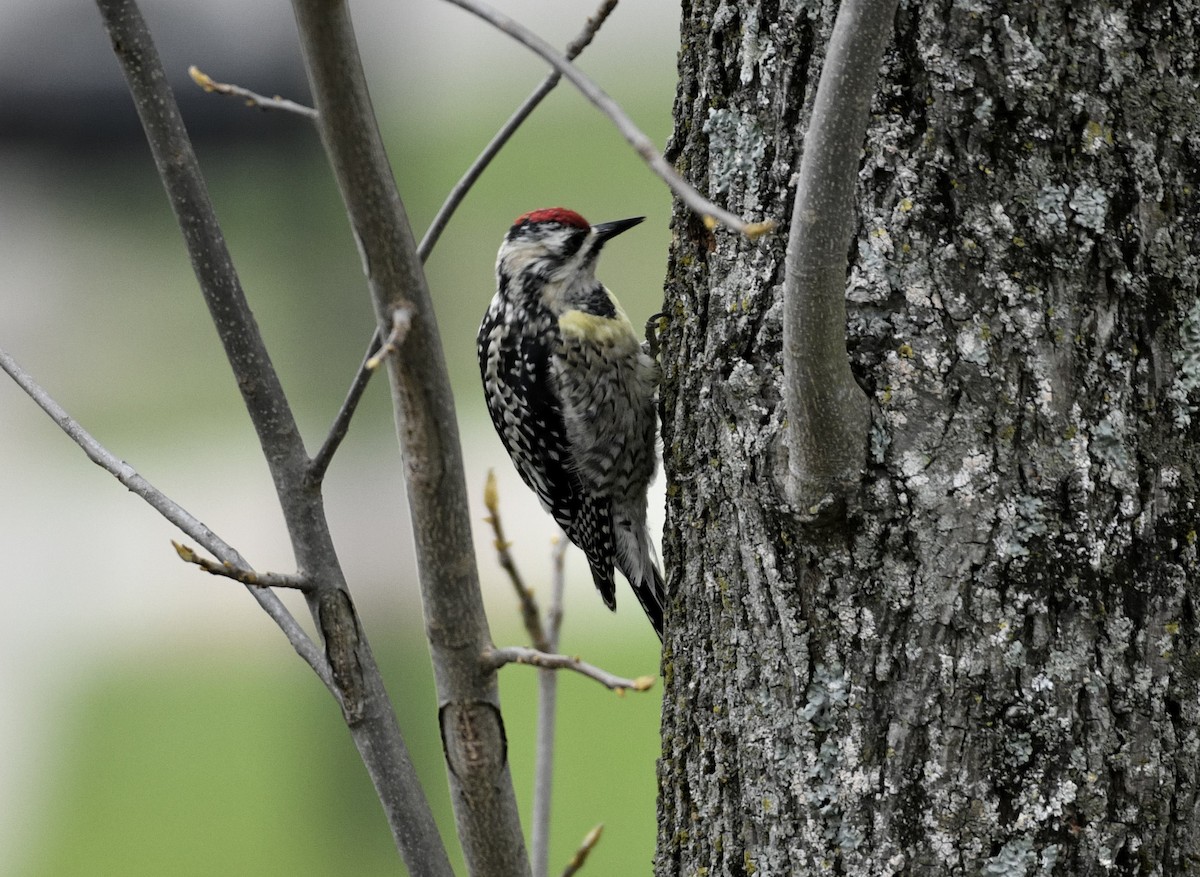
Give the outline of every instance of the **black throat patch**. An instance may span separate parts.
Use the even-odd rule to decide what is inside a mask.
[[[602,284],[596,282],[577,302],[572,302],[579,310],[589,314],[607,318],[614,318],[618,312]]]

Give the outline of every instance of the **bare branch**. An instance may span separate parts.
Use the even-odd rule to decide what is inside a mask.
[[[335,453],[348,433],[350,423],[374,371],[369,365],[383,343],[380,332],[376,329],[361,364],[324,442],[310,463],[307,474],[310,484],[317,485],[322,483]]]
[[[143,126],[158,170],[185,241],[194,271],[263,450],[292,543],[297,565],[315,584],[305,598],[326,644],[326,656],[346,722],[381,802],[396,844],[414,877],[443,877],[452,873],[446,852],[395,718],[395,714],[348,592],[324,513],[321,495],[308,480],[309,460],[292,413],[236,275],[173,94],[152,39],[134,0],[96,0]],[[254,593],[271,593],[255,587]]]
[[[404,342],[404,354],[386,357],[413,528],[424,615],[441,706],[439,713],[456,823],[469,873],[497,877],[528,877],[529,865],[506,753],[496,677],[477,658],[491,642],[478,581],[454,402],[432,302],[406,214],[388,162],[371,104],[346,0],[292,0],[324,144],[366,269],[380,331],[388,335],[396,308],[412,307],[412,323]]]
[[[88,458],[112,475],[129,490],[146,502],[167,520],[223,561],[244,569],[248,566],[240,554],[205,525],[143,478],[130,466],[107,450],[60,406],[6,351],[0,349],[0,366],[85,453]],[[248,588],[251,595],[283,632],[292,646],[331,691],[336,693],[328,663],[320,650],[274,593],[260,588]]]
[[[575,656],[546,653],[526,646],[491,647],[483,652],[484,663],[491,669],[498,669],[506,664],[515,663],[556,670],[563,669],[575,671],[622,695],[627,689],[640,692],[649,690],[654,685],[655,677],[647,675],[631,679],[617,676],[583,661]]]
[[[215,93],[242,98],[248,107],[255,107],[265,110],[275,110],[297,114],[311,121],[316,121],[317,113],[314,109],[279,96],[267,97],[233,84],[217,82],[194,65],[188,67],[188,73],[192,80],[206,92]]]
[[[372,374],[386,357],[394,353],[402,344],[411,325],[412,309],[406,305],[393,310],[391,331],[386,339],[382,339],[380,331],[376,329],[360,367],[325,441],[310,463],[307,475],[309,482],[314,485],[322,482],[334,455],[347,434],[350,422]]]
[[[534,781],[530,834],[532,877],[547,877],[549,869],[550,832],[552,821],[553,768],[556,736],[557,673],[554,669],[543,668],[538,670],[538,695]]]
[[[286,588],[304,591],[310,591],[314,589],[313,583],[299,576],[266,572],[257,572],[252,569],[227,562],[216,562],[198,555],[191,547],[172,540],[172,545],[178,555],[184,562],[196,565],[210,574],[229,578],[246,585],[261,588]]]
[[[898,0],[844,0],[839,10],[820,79],[812,117],[806,134],[785,264],[784,362],[790,456],[789,492],[805,517],[818,518],[839,507],[847,489],[856,483],[865,459],[870,416],[868,399],[851,374],[845,343],[846,321],[845,296],[847,254],[854,226],[854,192],[871,99]]]
[[[148,30],[132,0],[97,0],[142,122],[160,176],[184,238],[192,266],[274,478],[286,515],[294,519],[302,512],[287,495],[297,485],[289,484],[289,475],[308,465],[303,443],[280,382],[248,304],[222,234],[194,152]]]
[[[497,482],[493,470],[489,470],[485,483],[484,504],[490,515],[484,520],[492,526],[499,564],[509,577],[518,597],[523,622],[533,644],[539,651],[548,652],[553,650],[542,623],[537,602],[531,590],[527,588],[510,552],[511,543],[506,540],[500,514]]]
[[[554,70],[543,81],[524,101],[501,128],[451,190],[423,237],[417,250],[422,262],[426,261],[452,216],[468,192],[498,153],[538,105],[559,83],[562,74]],[[603,0],[596,13],[588,19],[583,29],[567,47],[564,57],[572,61],[587,47],[617,4],[618,0]]]
[[[555,748],[558,675],[555,670],[543,669],[538,672],[539,693],[537,716],[535,762],[531,831],[531,859],[534,877],[548,877],[553,781],[553,763]],[[568,542],[561,530],[552,550],[551,596],[545,626],[547,647],[542,651],[553,652],[557,650],[562,618],[562,601],[565,581],[564,562],[565,552]]]
[[[551,651],[557,650],[558,646],[563,616],[563,598],[565,587],[565,553],[570,544],[565,533],[560,530],[552,551],[552,576],[551,599],[547,612],[547,638]]]
[[[490,515],[484,520],[492,526],[499,564],[508,575],[518,596],[523,622],[536,650],[541,653],[555,652],[562,613],[562,595],[564,584],[564,558],[566,539],[560,532],[552,552],[552,585],[548,624],[543,625],[537,601],[518,571],[503,529],[496,478],[493,470],[489,470],[485,483],[484,504]],[[557,673],[552,669],[541,669],[539,674],[533,802],[530,835],[532,877],[547,877],[548,873],[553,767],[556,725]]]
[[[720,223],[754,240],[771,231],[777,224],[772,220],[749,223],[709,201],[681,177],[661,155],[657,148],[610,96],[546,42],[516,21],[477,0],[447,0],[483,19],[536,53],[559,72],[608,118],[647,164],[687,206],[700,215],[707,226],[711,228]]]
[[[584,865],[591,851],[599,841],[604,827],[603,822],[594,827],[584,838],[575,854],[562,873],[562,877],[573,877]]]

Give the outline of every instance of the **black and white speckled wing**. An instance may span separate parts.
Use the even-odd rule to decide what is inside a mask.
[[[521,477],[563,529],[570,540],[586,554],[595,584],[608,608],[616,609],[613,559],[615,555],[610,498],[597,496],[583,485],[572,468],[561,404],[552,384],[550,372],[551,354],[559,339],[557,320],[547,311],[524,321],[504,312],[509,306],[498,295],[485,315],[478,337],[477,348],[487,407],[496,430]]]

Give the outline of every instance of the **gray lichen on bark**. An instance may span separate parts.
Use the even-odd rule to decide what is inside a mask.
[[[755,246],[678,213],[668,281],[663,400],[669,520],[663,550],[674,577],[666,670],[658,874],[1034,874],[1187,873],[1199,855],[1200,667],[1195,614],[1200,317],[1200,97],[1199,3],[1010,4],[974,1],[901,5],[865,147],[849,276],[847,345],[856,377],[880,408],[858,514],[833,533],[804,533],[775,492],[782,421],[779,290],[786,230]],[[802,130],[836,5],[699,1],[685,4],[673,161],[733,211],[787,219]]]

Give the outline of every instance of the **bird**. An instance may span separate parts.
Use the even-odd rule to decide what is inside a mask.
[[[647,527],[647,492],[656,470],[658,368],[614,295],[595,276],[596,262],[606,242],[644,221],[639,217],[591,225],[578,212],[555,206],[519,215],[505,235],[496,259],[497,289],[482,320],[476,343],[486,403],[494,426],[517,471],[572,542],[585,553],[596,588],[610,611],[616,608],[615,567],[627,579],[661,641],[667,592]]]

